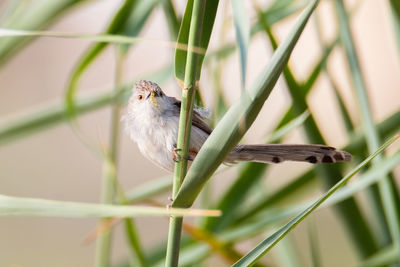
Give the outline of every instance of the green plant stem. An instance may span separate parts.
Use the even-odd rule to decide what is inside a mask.
[[[336,208],[353,239],[356,243],[360,253],[364,257],[369,256],[378,249],[370,229],[357,204],[353,198],[349,198],[340,203],[337,204]],[[286,67],[283,72],[284,77],[290,94],[293,100],[293,105],[296,115],[300,115],[303,111],[309,109],[305,99],[306,95],[300,84],[295,79],[289,67]],[[329,188],[339,181],[342,175],[337,166],[317,166],[316,169],[317,174],[323,179],[325,186]],[[312,114],[310,114],[309,118],[305,121],[304,125],[307,138],[309,139],[311,143],[321,144],[325,144],[325,140],[320,132]],[[277,42],[265,18],[260,16],[259,18],[267,35],[269,38],[274,49],[278,47]]]
[[[145,258],[137,229],[134,220],[130,218],[124,218],[124,225],[128,246],[130,249],[131,262],[131,266],[135,266],[142,267],[147,266]],[[120,129],[120,121],[122,104],[118,103],[113,106],[112,112],[111,127],[115,130],[111,130],[110,137],[111,141],[110,142],[111,148],[110,154],[111,158],[116,165],[117,159],[119,143]],[[123,70],[124,60],[127,54],[125,49],[122,45],[116,47],[117,60],[116,65],[116,77],[115,88],[123,88]],[[117,175],[114,175],[114,181],[116,188],[118,185],[118,192],[119,200],[120,204],[125,205],[129,204],[125,195],[123,191],[119,186]]]
[[[190,28],[188,44],[188,48],[185,71],[184,87],[182,93],[182,98],[178,134],[177,147],[177,151],[180,155],[180,159],[175,165],[173,187],[173,199],[177,194],[187,170],[187,158],[189,150],[190,138],[194,100],[196,84],[196,77],[199,72],[198,65],[199,53],[194,53],[193,48],[200,45],[202,28],[202,23],[204,15],[206,0],[194,0]],[[178,266],[180,243],[183,219],[184,218],[171,217],[170,221],[166,259],[166,266],[171,267]]]
[[[112,108],[111,113],[109,149],[104,151],[105,163],[108,170],[104,176],[104,183],[103,194],[105,194],[104,200],[108,204],[112,204],[115,197],[115,193],[118,188],[120,204],[127,205],[127,201],[123,191],[119,186],[117,175],[117,167],[120,131],[120,120],[122,104],[120,103],[115,103]],[[126,231],[126,235],[132,258],[131,260],[132,266],[146,266],[145,260],[135,225],[133,220],[129,218],[124,218],[124,227]],[[111,228],[100,234],[99,238],[97,239],[96,262],[96,266],[110,266],[111,240]],[[117,58],[116,63],[115,86],[116,94],[121,93],[117,90],[122,90],[123,72],[123,67],[125,54],[122,46],[116,46],[116,52]],[[109,219],[103,219],[100,223],[110,223]]]
[[[109,266],[110,257],[111,251],[111,230],[112,229],[108,228],[101,233],[96,242],[95,265],[97,267],[105,267]],[[101,203],[109,204],[113,202],[114,196],[114,181],[109,178],[113,175],[114,171],[110,165],[106,161],[103,165],[103,171],[102,182],[101,189],[102,187],[101,196]],[[111,220],[110,218],[104,218],[99,221],[100,229],[104,225],[110,224]]]
[[[362,73],[350,27],[348,17],[342,0],[335,0],[336,11],[339,23],[342,42],[344,46],[356,93],[361,114],[362,121],[367,143],[368,149],[370,153],[378,148],[380,143],[379,136],[374,124],[364,79]],[[389,176],[385,176],[378,184],[379,194],[376,190],[376,187],[371,187],[370,194],[371,199],[370,203],[373,204],[375,216],[378,220],[381,233],[377,236],[382,236],[382,242],[384,246],[389,243],[391,238],[399,250],[399,263],[400,261],[400,231],[399,227],[400,223],[399,215],[395,203],[396,196],[394,195],[395,191],[391,188],[393,184]],[[372,166],[381,163],[382,157],[378,156],[372,163]]]
[[[165,15],[169,26],[170,34],[173,40],[174,40],[177,38],[179,31],[180,20],[178,19],[173,2],[171,1],[173,0],[163,0],[162,3]]]
[[[112,108],[111,114],[110,137],[110,148],[104,152],[105,154],[105,160],[106,170],[103,174],[103,180],[101,197],[102,203],[109,204],[113,204],[116,186],[116,167],[120,132],[119,121],[121,106],[120,104],[115,104]],[[96,242],[96,255],[95,266],[97,267],[110,266],[111,244],[111,228],[108,228],[100,234]],[[122,75],[122,66],[123,62],[119,51],[118,53],[116,73],[115,86],[117,91],[121,83]],[[110,218],[105,218],[100,220],[100,225],[111,223]]]

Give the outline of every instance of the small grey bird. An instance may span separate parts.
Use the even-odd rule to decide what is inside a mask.
[[[128,104],[127,111],[122,119],[125,123],[125,129],[133,141],[136,142],[142,154],[159,166],[168,171],[172,172],[174,168],[174,162],[176,159],[176,146],[181,102],[173,97],[166,96],[157,84],[149,81],[141,80],[134,85],[133,92]],[[267,163],[279,163],[285,161],[300,161],[312,163],[331,163],[347,161],[351,161],[351,155],[347,152],[337,150],[333,147],[321,145],[295,144],[258,144],[256,145],[237,145],[225,159],[225,163],[234,163],[240,161],[249,161]],[[196,107],[193,113],[190,139],[189,160],[193,160],[203,144],[211,133],[212,129],[204,122],[204,110]]]

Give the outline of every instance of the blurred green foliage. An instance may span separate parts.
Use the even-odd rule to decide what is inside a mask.
[[[158,195],[172,189],[172,178],[157,179],[125,193],[117,178],[119,137],[119,107],[128,100],[131,83],[123,84],[121,80],[117,81],[113,90],[86,98],[78,98],[79,81],[108,46],[118,46],[119,60],[123,61],[128,51],[135,49],[133,40],[109,39],[110,36],[140,37],[142,29],[151,19],[151,14],[159,7],[164,13],[172,42],[178,43],[173,64],[149,74],[147,78],[163,82],[175,75],[178,85],[199,80],[202,68],[213,70],[213,75],[207,78],[215,85],[213,118],[216,129],[195,161],[174,202],[173,206],[190,206],[231,148],[239,141],[256,117],[281,73],[293,104],[284,114],[275,128],[273,142],[279,142],[292,130],[299,127],[303,129],[308,142],[324,144],[325,139],[312,111],[305,117],[304,112],[309,111],[307,98],[321,75],[328,77],[349,142],[344,148],[353,154],[355,163],[363,162],[346,175],[344,165],[319,166],[297,175],[288,183],[270,192],[260,185],[260,180],[268,176],[269,166],[256,163],[247,163],[240,166],[233,183],[203,208],[215,208],[223,211],[222,217],[200,220],[194,224],[183,223],[184,232],[180,247],[173,242],[168,249],[163,239],[155,248],[144,249],[140,241],[145,238],[135,226],[134,220],[126,220],[124,228],[131,257],[120,266],[160,266],[165,264],[166,251],[172,249],[179,254],[179,266],[207,266],[207,259],[216,255],[234,266],[265,266],[260,256],[274,252],[269,250],[320,205],[333,208],[363,266],[400,266],[400,197],[393,170],[400,160],[399,151],[391,156],[378,155],[389,143],[382,146],[383,141],[391,138],[400,128],[400,111],[395,112],[382,121],[373,119],[365,78],[360,63],[360,55],[354,43],[350,22],[356,10],[349,11],[342,0],[332,0],[331,11],[337,18],[337,35],[331,43],[323,43],[321,23],[316,19],[317,32],[322,53],[319,59],[305,79],[299,79],[287,64],[292,50],[306,25],[309,16],[319,11],[313,9],[318,1],[275,0],[269,6],[252,1],[252,12],[241,10],[244,2],[232,1],[232,27],[236,33],[236,44],[223,41],[217,50],[207,51],[208,44],[216,37],[214,20],[227,15],[219,10],[218,1],[202,0],[188,1],[185,10],[177,10],[173,0],[124,0],[115,12],[102,35],[98,35],[76,63],[67,85],[64,103],[48,106],[10,118],[0,124],[0,145],[21,140],[31,134],[38,134],[57,124],[72,122],[73,129],[80,131],[75,119],[79,116],[109,106],[114,108],[110,129],[110,147],[101,154],[104,165],[102,199],[104,203],[125,205]],[[7,63],[34,39],[46,35],[46,28],[81,5],[91,5],[93,1],[75,0],[39,0],[33,1],[7,0],[1,11],[1,28],[19,30],[13,33],[0,30],[0,65]],[[357,98],[353,103],[362,121],[361,126],[354,123],[327,64],[334,49],[341,49],[345,53],[351,79]],[[266,45],[276,50],[268,65],[251,87],[247,87],[246,64],[251,44],[256,34],[266,35]],[[224,92],[221,73],[228,59],[238,54],[240,59],[241,99],[229,109]],[[96,266],[110,266],[111,236],[114,230],[110,228],[99,235]],[[298,17],[291,33],[279,44],[273,26],[293,16]],[[301,205],[292,195],[316,191],[316,181],[322,181],[326,194],[309,206],[305,196]],[[315,229],[310,227],[310,257],[315,267],[320,265],[324,260],[318,247],[322,240],[316,241]],[[400,48],[400,3],[392,0],[387,5],[393,16],[393,32]],[[26,199],[18,204],[23,208],[37,206],[43,215],[60,216],[57,209],[49,210],[45,203],[38,204],[33,200]],[[247,253],[238,250],[236,244],[254,238],[265,240]],[[10,216],[8,209],[6,197],[0,200],[0,214]],[[363,167],[363,171],[355,184],[351,186],[344,183]],[[368,196],[363,204],[354,197],[358,191]],[[196,90],[196,103],[202,103],[201,90]],[[302,262],[294,252],[285,256]],[[188,105],[185,120],[189,120],[192,106]],[[193,29],[194,19],[202,25],[199,29]],[[367,218],[363,211],[366,207],[372,215]],[[265,230],[279,229],[269,236]],[[191,41],[191,30],[198,35]],[[284,262],[278,253],[275,260]],[[177,266],[171,260],[166,266]],[[183,95],[183,106],[188,96]],[[218,148],[217,153],[209,148]],[[180,225],[175,230],[181,233]],[[78,35],[69,37],[86,38]],[[174,237],[180,241],[180,234]]]

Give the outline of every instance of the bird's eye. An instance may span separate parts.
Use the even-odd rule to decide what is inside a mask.
[[[143,99],[143,95],[138,95],[138,100],[142,100]]]

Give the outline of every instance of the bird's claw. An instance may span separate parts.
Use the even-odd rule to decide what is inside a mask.
[[[186,159],[188,161],[193,161],[193,159],[189,156],[183,157],[177,153],[183,150],[179,148],[174,148],[173,151],[173,161],[176,162],[180,162],[182,158]]]
[[[177,153],[183,150],[179,148],[174,148],[173,151],[173,160],[174,162],[178,162],[181,160],[181,156]]]

